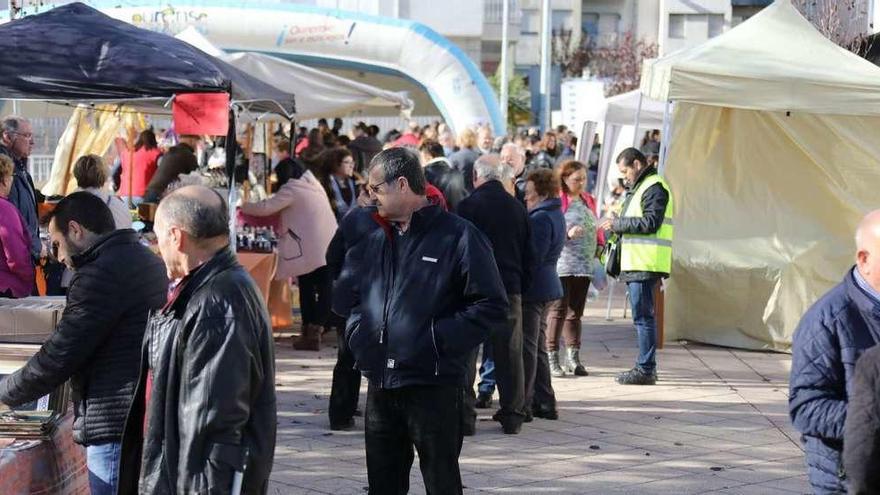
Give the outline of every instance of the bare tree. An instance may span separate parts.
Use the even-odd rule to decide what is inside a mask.
[[[867,42],[868,29],[870,25],[868,0],[794,0],[793,4],[824,36],[840,46],[855,53],[862,54],[868,49]]]
[[[552,63],[560,67],[563,77],[581,77],[583,72],[590,64],[594,44],[587,33],[583,32],[579,38],[574,37],[572,30],[559,29],[554,31],[551,41],[551,57]]]
[[[658,43],[651,43],[636,38],[632,32],[628,31],[620,35],[615,42],[603,47],[594,48],[592,54],[591,67],[594,74],[600,78],[606,81],[605,90],[606,96],[612,96],[637,89],[640,84],[642,64],[644,60],[657,57],[658,53]]]

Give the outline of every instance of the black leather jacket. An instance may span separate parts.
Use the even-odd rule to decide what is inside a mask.
[[[141,376],[124,432],[118,493],[163,494],[229,494],[233,476],[246,462],[242,494],[265,494],[273,462],[276,431],[276,400],[274,386],[274,347],[268,313],[255,283],[237,261],[235,254],[227,247],[183,280],[169,303],[149,320],[142,352]],[[149,403],[145,405],[144,394],[148,370],[151,375],[152,388]],[[149,422],[144,426],[145,410]]]

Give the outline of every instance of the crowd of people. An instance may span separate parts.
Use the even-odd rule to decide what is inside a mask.
[[[591,193],[590,175],[596,164],[574,160],[576,140],[566,129],[496,138],[488,127],[461,130],[456,138],[445,124],[415,125],[378,139],[379,128],[358,123],[347,137],[338,122],[297,130],[292,143],[279,134],[271,161],[276,181],[270,197],[229,212],[223,197],[210,187],[178,184],[180,178],[198,167],[196,136],[180,136],[180,143],[164,151],[149,128],[119,160],[121,178],[113,192],[113,174],[97,155],[79,157],[72,172],[80,189],[61,200],[47,219],[49,241],[39,241],[38,194],[25,168],[34,134],[26,120],[12,116],[3,120],[0,177],[2,215],[0,293],[10,298],[33,294],[33,264],[49,255],[71,271],[66,308],[56,331],[24,368],[0,381],[0,401],[11,406],[23,404],[70,380],[76,403],[75,440],[86,446],[92,493],[185,493],[230,486],[238,475],[247,494],[264,492],[272,462],[276,414],[272,333],[264,301],[229,246],[228,223],[233,213],[244,218],[278,217],[278,278],[297,282],[304,325],[292,344],[299,350],[319,350],[324,333],[335,327],[339,346],[329,406],[330,429],[353,428],[362,377],[368,380],[365,415],[366,457],[371,494],[407,493],[414,449],[418,451],[426,488],[433,493],[461,493],[458,459],[464,437],[476,433],[476,408],[490,408],[496,386],[500,404],[493,417],[507,434],[518,434],[527,422],[558,419],[552,380],[590,374],[581,352],[582,318],[590,280],[613,265],[630,288],[639,347],[638,362],[616,378],[623,385],[653,385],[656,381],[653,293],[671,268],[672,202],[668,187],[645,154],[630,148],[618,156],[617,166],[630,193],[619,206],[602,216]],[[159,202],[153,227],[159,256],[149,252],[132,229],[128,207],[138,202]]]

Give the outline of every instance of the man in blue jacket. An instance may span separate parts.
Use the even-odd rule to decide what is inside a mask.
[[[462,489],[458,460],[462,444],[461,411],[468,355],[498,326],[506,321],[508,302],[489,242],[471,223],[430,204],[425,196],[426,184],[419,158],[411,149],[391,148],[374,156],[368,175],[368,189],[379,214],[390,223],[370,234],[364,243],[363,260],[358,276],[355,305],[348,323],[347,340],[359,369],[369,382],[365,420],[365,442],[370,494],[393,495],[407,493],[415,446],[427,493],[460,494]]]
[[[8,199],[18,208],[28,228],[31,239],[31,253],[34,260],[40,259],[42,245],[39,236],[39,222],[37,206],[37,192],[27,166],[29,157],[33,149],[34,143],[33,130],[30,123],[23,118],[14,116],[6,116],[0,122],[0,153],[8,156],[13,159],[15,166],[13,186]]]
[[[845,493],[848,485],[842,459],[842,455],[847,404],[856,361],[863,352],[880,341],[880,210],[868,214],[859,225],[856,235],[857,250],[855,267],[848,272],[844,280],[815,303],[802,318],[793,339],[789,408],[793,425],[802,435],[809,477],[814,493],[825,494]]]

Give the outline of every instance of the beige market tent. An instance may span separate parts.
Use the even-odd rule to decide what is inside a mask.
[[[880,138],[880,68],[827,41],[787,0],[779,0],[748,21],[699,47],[645,63],[640,91],[651,98],[674,103],[660,164],[672,187],[676,205],[673,273],[666,291],[666,338],[692,340],[741,348],[787,350],[800,317],[813,302],[844,277],[854,258],[853,232],[863,213],[880,207]]]

